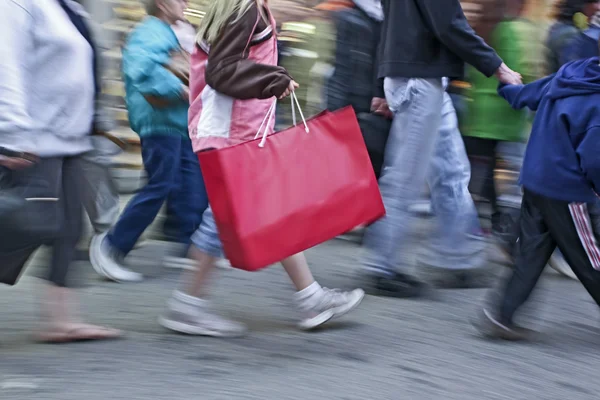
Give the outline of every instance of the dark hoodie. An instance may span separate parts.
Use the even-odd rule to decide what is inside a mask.
[[[535,193],[554,199],[571,202],[592,202],[598,200],[593,191],[600,192],[600,72],[599,57],[567,63],[555,74],[527,85],[514,85],[500,86],[498,93],[516,109],[527,107],[537,112],[525,156],[520,179],[523,186]]]

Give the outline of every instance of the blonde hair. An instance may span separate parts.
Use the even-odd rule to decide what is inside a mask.
[[[197,39],[198,42],[205,41],[210,45],[215,40],[216,40],[227,22],[235,15],[235,19],[231,23],[237,23],[250,9],[254,4],[258,8],[258,12],[264,21],[269,22],[264,12],[265,0],[214,0],[211,4],[201,23]]]

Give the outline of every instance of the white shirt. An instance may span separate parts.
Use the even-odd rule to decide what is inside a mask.
[[[0,35],[2,42],[0,49],[0,145],[16,150],[29,151],[44,157],[76,155],[91,150],[90,130],[93,122],[95,93],[93,70],[93,53],[90,45],[73,24],[57,0],[1,0],[0,5]],[[66,0],[74,10],[81,11],[79,4]]]

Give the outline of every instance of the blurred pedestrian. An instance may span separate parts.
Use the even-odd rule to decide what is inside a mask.
[[[389,108],[394,114],[394,120],[387,144],[383,170],[379,182],[387,213],[386,217],[372,225],[367,231],[364,242],[368,250],[365,264],[371,286],[377,294],[402,297],[419,295],[423,285],[407,273],[409,233],[414,227],[410,206],[417,201],[427,181],[430,188],[433,210],[439,221],[439,230],[429,237],[431,253],[420,257],[420,266],[436,272],[447,271],[467,279],[468,272],[480,267],[486,258],[482,242],[472,238],[474,226],[478,224],[476,211],[468,189],[470,171],[451,98],[446,91],[447,79],[462,75],[465,62],[471,64],[487,76],[495,75],[503,82],[520,83],[520,76],[505,65],[502,60],[469,26],[458,0],[449,0],[442,3],[432,0],[383,0],[385,18],[379,55],[379,77],[385,79],[378,96],[388,101],[379,100],[376,109]]]
[[[174,239],[183,245],[181,255],[185,254],[192,234],[199,225],[202,214],[208,203],[198,161],[193,151],[187,128],[189,101],[189,55],[182,48],[171,26],[184,19],[184,11],[187,6],[187,0],[146,0],[145,5],[149,16],[140,23],[129,36],[123,51],[123,71],[130,125],[141,137],[142,157],[149,181],[132,199],[111,231],[99,240],[91,250],[91,261],[97,271],[109,279],[121,282],[134,282],[142,280],[142,275],[124,267],[124,259],[133,248],[142,234],[154,220],[165,202],[171,226],[164,228],[174,235]]]
[[[175,23],[172,28],[183,50],[188,53],[191,54],[195,48],[196,30],[190,22],[186,20],[180,20]]]
[[[221,149],[251,140],[261,128],[261,122],[270,110],[275,99],[289,96],[298,86],[285,69],[277,65],[277,46],[274,20],[269,9],[267,0],[220,0],[211,4],[201,26],[198,38],[198,49],[192,57],[191,82],[190,132],[196,152],[211,149]],[[188,334],[214,336],[236,336],[245,333],[245,326],[216,315],[211,309],[206,299],[209,275],[218,259],[222,256],[222,247],[210,205],[203,216],[201,226],[192,238],[193,244],[189,254],[197,261],[197,269],[185,276],[179,288],[168,302],[166,314],[160,319],[162,325],[171,330]],[[297,290],[294,299],[303,316],[298,326],[302,329],[313,329],[352,310],[362,301],[365,293],[361,290],[344,292],[321,287],[313,277],[304,255],[300,253],[283,260],[282,264]],[[267,123],[268,132],[273,132],[274,123]],[[250,201],[241,197],[238,201]]]
[[[332,16],[335,22],[336,42],[333,74],[327,83],[326,94],[327,109],[334,111],[347,106],[352,106],[357,115],[362,132],[376,176],[379,177],[382,168],[384,151],[391,124],[392,113],[388,110],[371,109],[375,95],[375,82],[377,78],[377,53],[383,18],[383,9],[380,0],[354,0],[351,6],[335,12]],[[353,231],[351,235],[345,235],[341,238],[362,236],[364,230],[360,228]],[[378,112],[383,115],[374,114]]]
[[[47,200],[57,199],[60,224],[59,234],[48,240],[53,249],[48,278],[48,287],[42,303],[42,314],[45,324],[38,335],[41,341],[59,342],[113,338],[121,335],[118,331],[79,322],[75,310],[71,309],[72,290],[67,288],[69,271],[82,230],[82,198],[81,189],[84,185],[84,155],[93,149],[90,135],[94,127],[95,100],[101,87],[97,66],[97,55],[84,12],[80,5],[70,0],[12,0],[0,2],[0,35],[4,39],[0,50],[0,93],[0,146],[14,150],[35,153],[39,158],[38,162],[30,166],[7,163],[12,181],[18,186],[43,188]],[[35,248],[43,243],[26,243],[28,239],[21,246]],[[39,192],[24,195],[39,196]]]
[[[564,47],[561,57],[561,63],[599,56],[598,55],[598,42],[600,39],[600,11],[590,18],[589,27],[575,35],[575,37]]]
[[[463,132],[466,149],[471,162],[472,175],[471,182],[471,191],[489,201],[492,210],[491,219],[493,235],[506,246],[516,241],[515,224],[515,216],[502,212],[498,204],[498,195],[496,189],[495,171],[499,154],[499,148],[503,142],[519,143],[525,140],[528,121],[528,110],[514,110],[502,99],[497,94],[497,79],[486,77],[472,66],[469,70],[469,78],[470,84],[468,110],[466,114]],[[532,68],[528,60],[535,58],[534,48],[527,43],[536,35],[536,26],[524,17],[526,2],[522,0],[501,1],[503,8],[494,10],[499,15],[496,23],[489,22],[481,32],[486,40],[506,63],[517,68],[522,74],[525,82],[531,82],[539,77],[539,72]]]
[[[375,90],[374,83],[377,78],[376,69],[377,52],[383,18],[383,9],[379,0],[353,0],[353,6],[337,12],[333,15],[336,29],[336,42],[334,64],[334,71],[328,82],[327,95],[327,109],[332,110],[337,110],[349,105],[353,106],[357,114],[370,112]]]
[[[117,220],[120,212],[120,201],[118,189],[112,175],[111,168],[113,164],[113,158],[121,153],[127,145],[110,133],[117,128],[115,120],[108,111],[107,100],[101,92],[96,95],[96,104],[94,120],[94,128],[92,138],[93,150],[84,154],[82,168],[84,172],[84,185],[81,189],[83,196],[83,206],[90,220],[94,234],[92,241],[97,240],[99,236],[107,232]],[[97,53],[97,75],[101,78],[107,62],[101,53],[110,49],[110,44],[102,36],[98,30],[103,28],[89,19],[89,24],[92,36],[96,45]]]
[[[546,42],[547,52],[546,56],[547,70],[547,74],[552,74],[558,71],[558,70],[566,60],[561,60],[561,56],[569,44],[581,30],[576,17],[590,18],[600,10],[600,1],[596,0],[559,0],[556,4],[554,14],[555,23],[550,28]]]
[[[484,334],[492,337],[510,340],[527,339],[531,332],[515,324],[515,315],[532,293],[551,255],[558,247],[578,278],[595,301],[600,306],[600,252],[597,213],[598,191],[600,187],[600,164],[598,156],[600,145],[600,116],[597,111],[597,105],[600,100],[600,60],[596,57],[566,64],[557,74],[526,85],[508,85],[500,88],[499,92],[515,109],[528,108],[536,112],[535,118],[522,169],[521,180],[524,190],[520,219],[520,231],[514,271],[504,285],[499,300],[484,308],[477,326]]]

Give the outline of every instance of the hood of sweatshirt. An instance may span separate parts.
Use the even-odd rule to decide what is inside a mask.
[[[586,59],[569,63],[562,67],[557,73],[551,84],[547,94],[551,99],[555,100],[569,97],[582,96],[596,93],[600,93],[600,62],[598,57]]]

